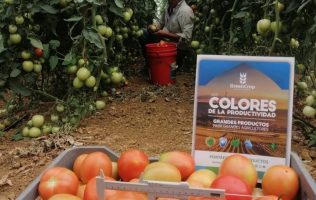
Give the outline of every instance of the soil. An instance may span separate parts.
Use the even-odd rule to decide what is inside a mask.
[[[64,150],[76,145],[99,145],[108,147],[118,154],[129,148],[135,148],[143,150],[150,156],[157,156],[163,152],[175,150],[191,151],[193,108],[194,97],[195,73],[184,72],[177,75],[177,81],[175,85],[161,87],[149,84],[144,78],[136,77],[129,78],[129,84],[120,90],[118,90],[108,97],[103,97],[107,102],[107,107],[82,121],[80,125],[76,130],[66,134],[62,134],[50,135],[31,140],[11,141],[10,139],[15,130],[8,131],[0,140],[0,200],[15,199],[25,188],[36,177],[45,169],[48,164]],[[306,142],[303,136],[294,131],[293,138],[293,150],[299,153],[314,179],[316,179],[316,148],[306,148]]]

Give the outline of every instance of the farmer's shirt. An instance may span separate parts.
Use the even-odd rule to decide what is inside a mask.
[[[174,33],[176,34],[187,41],[190,41],[192,37],[192,33],[194,25],[193,18],[194,18],[194,14],[191,8],[187,4],[184,0],[183,0],[178,3],[176,7],[172,8],[167,7],[159,23],[160,27],[163,27],[163,31]]]

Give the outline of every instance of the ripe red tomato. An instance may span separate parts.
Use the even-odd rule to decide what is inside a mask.
[[[143,152],[139,150],[131,149],[122,153],[119,158],[117,164],[118,162],[118,173],[122,180],[126,181],[130,181],[131,179],[138,178],[143,171],[145,167],[149,164],[149,160],[147,155]]]
[[[98,197],[97,192],[96,181],[96,177],[95,177],[91,179],[90,179],[86,186],[84,193],[84,197],[83,200],[99,200]],[[104,200],[106,200],[112,196],[119,192],[120,191],[114,190],[105,190],[105,195]],[[111,181],[115,181],[115,179],[106,176],[105,179],[106,180]]]
[[[77,192],[79,187],[79,180],[75,173],[70,170],[66,168],[60,167],[55,167],[50,169],[49,169],[45,172],[43,174],[40,180],[40,185],[39,183],[38,191],[42,199],[45,200],[49,199],[51,197],[56,194],[63,194],[61,193],[76,195]]]
[[[284,198],[280,197],[282,198],[277,198],[279,197],[272,195],[268,195],[270,196],[264,196],[254,199],[257,200],[280,200],[278,199],[282,200]]]
[[[219,175],[233,175],[238,177],[244,181],[251,189],[252,190],[254,189],[257,183],[257,173],[256,169],[251,160],[244,156],[239,154],[233,154],[224,159],[219,169]]]
[[[80,177],[80,172],[81,166],[84,160],[87,156],[89,154],[82,154],[78,156],[75,161],[73,166],[73,170],[75,174],[79,177]]]
[[[186,180],[195,170],[195,163],[193,158],[192,155],[186,152],[178,151],[173,151],[162,154],[160,157],[158,161],[168,163],[178,168],[181,174],[181,178],[182,180]]]
[[[142,193],[134,192],[125,191],[121,191],[117,193],[108,199],[106,200],[148,200],[147,195],[146,195]]]
[[[265,173],[262,180],[262,185],[263,193],[266,195],[270,195],[281,196],[283,200],[290,200],[295,199],[296,196],[299,189],[299,179],[297,173],[291,168],[287,166],[283,165],[276,165],[271,167],[265,172]]]
[[[35,50],[35,55],[38,57],[42,57],[43,55],[43,50],[39,48],[35,48],[34,52]]]
[[[91,179],[99,175],[100,174],[100,170],[103,170],[105,176],[107,176],[111,177],[112,173],[112,162],[108,155],[102,152],[95,152],[88,154],[82,163],[80,170],[80,178],[84,184],[85,183],[86,183]]]
[[[225,189],[225,199],[228,200],[252,200],[252,192],[249,186],[241,179],[235,176],[229,175],[220,175],[222,176],[218,176],[213,182],[212,181],[211,188],[220,189]]]
[[[81,200],[81,198],[73,195],[67,194],[59,194],[55,195],[48,199],[51,200]]]

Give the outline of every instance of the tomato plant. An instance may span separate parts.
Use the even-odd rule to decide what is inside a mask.
[[[5,117],[10,115],[17,111],[25,110],[36,106],[36,102],[44,100],[56,102],[56,106],[62,104],[64,108],[63,115],[68,117],[61,117],[60,110],[56,112],[53,108],[48,111],[51,115],[58,116],[62,120],[55,120],[44,122],[53,127],[52,132],[67,131],[78,125],[81,119],[95,111],[95,109],[89,109],[94,103],[101,93],[108,91],[115,87],[120,87],[125,84],[126,78],[121,68],[127,63],[131,63],[132,56],[125,56],[129,51],[140,55],[140,49],[138,45],[138,39],[142,34],[141,27],[144,27],[146,22],[143,16],[153,19],[156,6],[154,0],[147,1],[111,0],[101,2],[97,0],[71,0],[49,1],[39,0],[18,2],[13,0],[6,0],[0,3],[0,22],[1,26],[0,43],[1,66],[7,66],[0,68],[0,98],[4,100],[8,108],[14,102],[18,105],[13,109],[8,110]],[[114,74],[108,71],[111,66],[118,66]],[[5,92],[11,92],[10,97],[5,97]],[[22,136],[22,132],[16,134]]]

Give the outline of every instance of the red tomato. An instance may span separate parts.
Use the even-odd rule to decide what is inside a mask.
[[[82,163],[80,170],[80,178],[84,184],[85,183],[86,183],[91,179],[99,175],[100,174],[100,170],[103,170],[105,176],[107,176],[111,177],[112,173],[112,162],[111,160],[105,153],[101,152],[94,152],[89,154],[88,154]]]
[[[177,167],[181,174],[181,178],[182,180],[186,180],[195,170],[195,163],[193,158],[192,155],[186,152],[178,151],[173,151],[162,154],[160,157],[158,161],[168,163]]]
[[[38,57],[42,57],[43,55],[43,50],[39,48],[35,48],[35,55]]]
[[[79,187],[79,180],[75,173],[70,170],[66,168],[60,167],[55,167],[50,169],[49,169],[45,172],[43,174],[40,180],[40,185],[39,183],[38,191],[42,199],[45,200],[49,199],[51,197],[56,194],[63,194],[61,193],[76,195],[77,192]]]
[[[97,192],[96,181],[96,177],[90,179],[86,186],[86,188],[84,192],[84,196],[83,200],[99,200],[98,197]],[[105,190],[105,197],[104,199],[106,200],[120,191],[112,190]],[[105,180],[114,181],[116,180],[111,177],[107,177],[106,175]]]
[[[81,200],[81,198],[73,195],[67,194],[59,194],[55,195],[49,198],[49,200]]]
[[[143,152],[139,150],[131,149],[126,151],[121,154],[118,160],[118,173],[122,180],[127,181],[128,181],[135,178],[139,178],[140,175],[143,171],[145,167],[149,164],[149,160],[147,155]]]
[[[287,166],[283,165],[277,165],[269,168],[265,173],[262,180],[262,185],[263,193],[266,195],[270,195],[281,196],[283,200],[290,200],[295,199],[296,196],[299,189],[299,179],[297,173],[291,168]]]
[[[254,200],[282,200],[283,198],[282,197],[279,199],[279,197],[272,195],[268,195],[270,196],[265,196],[257,198]]]
[[[81,166],[84,160],[88,154],[82,154],[78,156],[75,161],[73,166],[73,170],[75,174],[79,177],[80,177],[80,172]]]
[[[112,196],[108,199],[106,200],[148,200],[147,195],[141,193],[133,192],[123,191],[121,191]]]
[[[249,186],[241,179],[235,176],[229,175],[220,175],[222,176],[218,176],[213,182],[212,181],[211,188],[218,189],[225,189],[225,199],[228,200],[252,200],[252,192]]]
[[[256,169],[251,160],[244,156],[239,154],[233,154],[224,159],[219,169],[219,175],[233,175],[238,177],[248,184],[247,185],[251,188],[252,191],[254,189],[257,183],[257,173]]]

